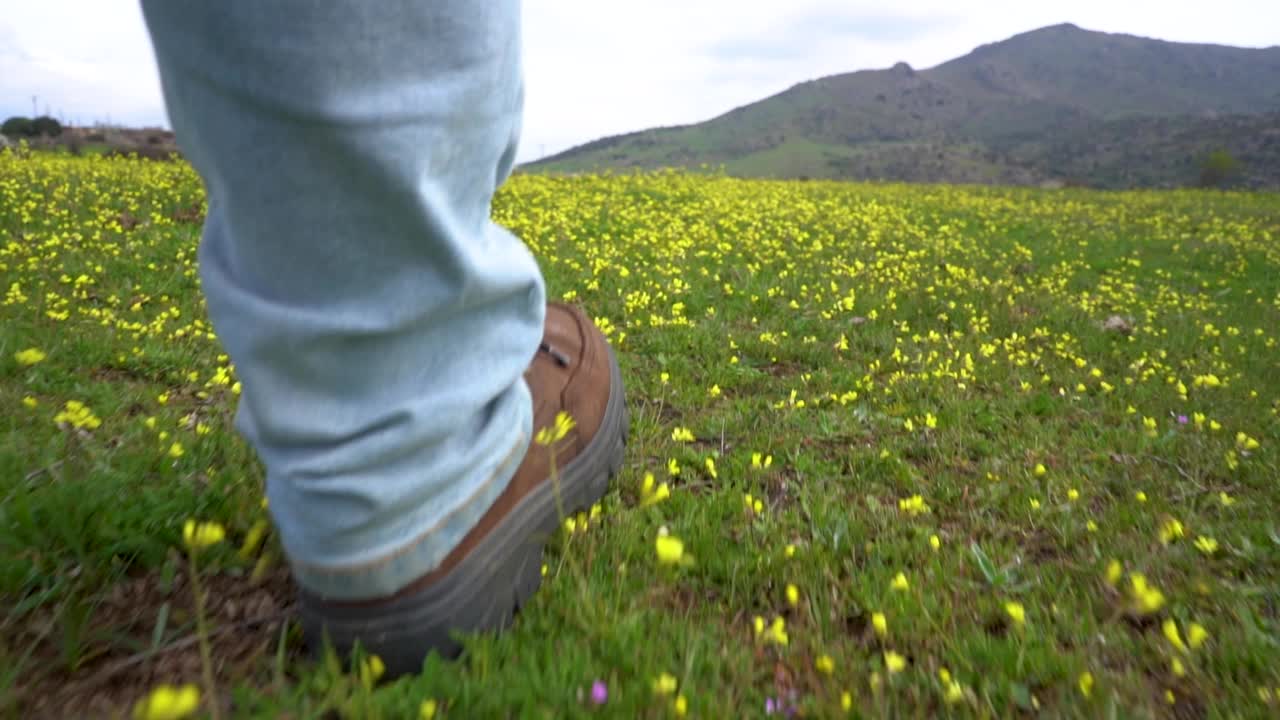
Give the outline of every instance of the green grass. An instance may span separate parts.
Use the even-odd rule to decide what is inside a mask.
[[[634,423],[626,465],[595,519],[547,547],[545,584],[508,634],[468,637],[465,661],[427,660],[422,675],[371,689],[337,664],[308,661],[292,624],[280,624],[292,600],[274,541],[242,558],[238,546],[261,519],[263,470],[234,430],[235,375],[206,322],[195,264],[201,186],[181,163],[0,155],[0,407],[0,715],[122,715],[154,683],[200,681],[181,527],[189,517],[225,523],[229,538],[204,558],[224,716],[413,717],[427,698],[447,717],[672,717],[675,699],[654,694],[655,677],[671,673],[692,717],[762,717],[771,698],[812,717],[898,716],[1245,717],[1280,710],[1280,543],[1277,445],[1280,441],[1280,197],[1206,193],[1103,193],[749,181],[677,174],[567,178],[516,176],[496,198],[494,216],[527,241],[542,263],[551,295],[583,303],[619,348]],[[661,528],[684,541],[691,567],[661,566],[654,544]],[[80,432],[53,421],[70,400],[85,403],[102,424]],[[1153,613],[1134,609],[1130,575],[1140,572],[1164,597]],[[1182,653],[1161,632],[1171,619],[1185,642],[1193,622],[1209,633],[1204,646]],[[670,499],[641,508],[644,474],[669,483]],[[787,645],[764,642],[753,626],[784,617]],[[1110,316],[1129,317],[1131,335],[1102,328]],[[588,701],[593,680],[609,687],[604,707]],[[913,516],[900,502],[917,494],[930,510]],[[15,354],[31,347],[48,357],[24,366]],[[1114,588],[1105,577],[1113,558],[1124,568]],[[886,670],[889,651],[906,661],[900,673]],[[1201,535],[1219,544],[1211,555],[1195,547]],[[753,453],[773,457],[768,468],[753,468]],[[944,667],[957,684],[948,705]]]

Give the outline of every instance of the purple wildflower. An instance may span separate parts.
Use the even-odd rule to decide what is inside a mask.
[[[772,697],[766,698],[765,706],[765,710],[767,715],[772,715],[778,708],[778,704]]]
[[[1188,423],[1188,417],[1185,415],[1178,415],[1177,420],[1178,424],[1184,425]]]
[[[607,701],[608,695],[607,685],[603,681],[595,680],[592,684],[590,697],[593,704],[598,705],[603,705]]]

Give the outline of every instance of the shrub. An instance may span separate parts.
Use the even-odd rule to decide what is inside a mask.
[[[1200,186],[1207,188],[1227,186],[1238,175],[1240,168],[1240,162],[1233,156],[1224,150],[1220,150],[1209,154],[1201,164],[1200,181]]]

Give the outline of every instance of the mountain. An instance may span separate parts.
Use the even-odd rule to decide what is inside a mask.
[[[572,171],[633,168],[722,166],[728,174],[744,176],[876,179],[900,181],[1034,184],[1053,182],[1111,187],[1188,185],[1198,182],[1202,160],[1214,151],[1224,150],[1240,160],[1239,185],[1280,188],[1280,47],[1257,49],[1181,43],[1090,31],[1066,23],[1024,33],[920,72],[901,62],[891,68],[836,75],[801,83],[781,93],[694,125],[652,129],[596,140],[525,166],[527,170]]]

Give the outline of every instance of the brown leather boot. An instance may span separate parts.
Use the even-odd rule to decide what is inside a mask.
[[[603,334],[579,308],[553,303],[547,309],[543,342],[525,375],[534,403],[534,432],[553,427],[561,410],[573,418],[574,426],[563,439],[549,446],[534,441],[505,491],[438,568],[389,598],[357,603],[332,603],[300,591],[300,613],[307,644],[315,651],[322,647],[324,636],[343,655],[358,641],[364,650],[381,656],[389,676],[418,672],[431,649],[453,658],[461,650],[452,633],[503,629],[540,584],[543,545],[559,529],[565,516],[586,508],[604,496],[609,480],[621,467],[628,424],[623,385],[616,359]],[[552,452],[555,460],[556,483],[551,476]]]

